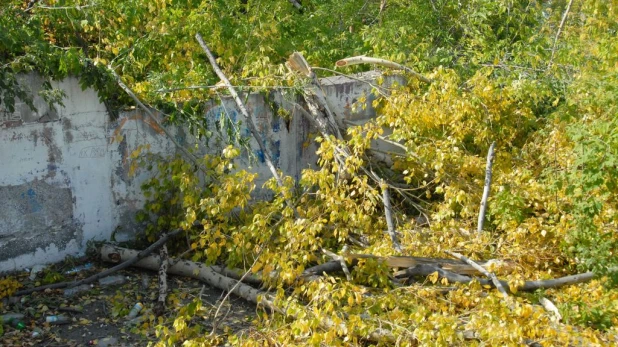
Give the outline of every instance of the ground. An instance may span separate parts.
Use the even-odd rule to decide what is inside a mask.
[[[49,290],[14,299],[0,307],[1,313],[16,312],[25,314],[26,329],[19,331],[4,324],[4,335],[0,337],[0,346],[78,346],[97,345],[101,339],[113,337],[119,340],[114,346],[144,346],[156,341],[155,330],[158,321],[175,317],[174,311],[199,296],[209,315],[195,318],[191,323],[201,325],[206,333],[212,330],[212,318],[225,293],[201,283],[197,280],[172,276],[168,278],[170,293],[168,300],[168,308],[163,318],[155,318],[151,311],[158,295],[157,273],[136,268],[130,268],[116,273],[127,279],[126,283],[107,287],[96,284],[89,290],[68,298],[64,296],[62,290]],[[248,330],[251,322],[255,317],[255,306],[237,297],[230,296],[218,314],[217,325],[218,330],[228,329],[235,332],[242,332]],[[26,288],[33,287],[46,276],[63,273],[66,269],[67,265],[57,265],[39,275],[36,282],[29,279],[29,273],[25,272],[14,274]],[[104,269],[107,264],[95,264],[91,269],[70,275],[64,275],[66,280],[83,278]],[[126,316],[136,302],[141,302],[144,307],[138,319],[142,322],[131,324]],[[70,317],[71,323],[64,325],[50,325],[45,322],[45,317],[60,314]],[[32,336],[35,327],[41,329],[44,333],[38,337]],[[67,312],[67,308],[76,310],[78,312]]]

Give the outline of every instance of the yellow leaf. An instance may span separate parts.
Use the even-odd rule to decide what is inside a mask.
[[[435,284],[438,281],[439,275],[437,271],[435,271],[427,277],[431,283]]]

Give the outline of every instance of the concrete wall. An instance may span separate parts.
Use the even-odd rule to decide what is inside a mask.
[[[93,90],[82,91],[77,80],[70,78],[52,85],[65,91],[64,105],[51,108],[39,98],[35,97],[36,112],[18,100],[15,113],[10,113],[0,106],[0,272],[25,268],[36,264],[60,261],[66,256],[83,253],[89,240],[108,240],[113,232],[117,240],[130,239],[140,227],[135,222],[135,212],[143,206],[144,199],[139,186],[147,177],[144,169],[136,175],[129,175],[130,155],[139,145],[149,144],[151,152],[172,155],[178,151],[159,127],[140,111],[124,112],[113,122]],[[316,147],[309,122],[295,113],[289,122],[273,114],[272,108],[261,94],[251,94],[247,100],[247,105],[272,155],[276,166],[288,175],[298,178],[302,170],[314,164]],[[376,112],[370,107],[360,113],[352,113],[352,105],[361,94],[370,94],[371,86],[356,80],[337,78],[323,81],[330,105],[338,115],[356,121],[372,117]],[[252,138],[251,145],[253,153],[243,153],[241,164],[260,174],[257,184],[258,188],[271,176],[264,162],[264,156]],[[226,99],[220,104],[214,104],[204,115],[212,129],[221,117],[229,117],[232,121],[243,120],[232,100]],[[215,152],[225,145],[225,135],[216,133],[206,145],[199,146],[203,152]],[[190,146],[196,142],[185,129],[169,127],[176,140],[186,146]],[[287,108],[295,101],[295,97],[275,92],[268,99]],[[31,75],[24,77],[24,84],[30,87],[34,96],[43,82],[38,77]],[[255,197],[262,198],[268,197],[269,191],[258,190]],[[247,129],[241,125],[240,131],[243,136],[250,136]]]

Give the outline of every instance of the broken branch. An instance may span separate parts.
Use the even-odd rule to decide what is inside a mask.
[[[383,180],[381,186],[382,190],[384,203],[385,212],[385,216],[387,224],[387,232],[390,236],[393,246],[397,252],[401,253],[402,251],[401,247],[398,241],[392,218],[392,208],[390,202],[390,196],[388,191],[388,187]]]
[[[446,253],[451,255],[467,263],[476,269],[490,279],[494,285],[502,294],[505,299],[508,298],[508,293],[505,289],[500,281],[499,281],[494,273],[491,273],[481,266],[475,262],[458,253],[453,252],[449,251],[445,251]]]
[[[387,67],[397,69],[404,70],[409,73],[420,81],[429,84],[433,81],[416,72],[412,69],[406,66],[390,61],[382,59],[363,56],[356,56],[339,60],[335,63],[336,67],[343,67],[351,65],[364,64],[373,64]]]
[[[445,278],[452,283],[468,283],[475,279],[482,285],[496,286],[491,280],[476,278],[458,274],[451,271],[446,270],[435,264],[419,264],[405,270],[397,272],[394,276],[399,277],[424,276],[437,272],[440,277]],[[562,287],[568,285],[582,283],[586,282],[594,278],[595,274],[592,272],[588,272],[579,274],[566,276],[554,279],[544,280],[526,281],[521,287],[516,288],[519,291],[531,292],[540,289],[549,289]],[[505,288],[509,288],[508,284],[505,280],[500,280],[501,285]],[[609,271],[614,272],[618,271],[618,268],[614,268]]]
[[[487,200],[489,196],[492,177],[492,166],[494,158],[495,142],[492,142],[489,149],[487,158],[485,179],[483,195],[482,197],[479,214],[477,232],[482,232],[486,211],[487,204]]]
[[[322,252],[333,259],[334,261],[338,261],[340,265],[340,267],[343,271],[345,274],[348,281],[351,281],[352,278],[349,270],[345,262],[345,261],[344,257],[336,254],[325,249],[322,249]],[[343,247],[345,248],[341,251],[344,253],[346,252],[346,246]]]

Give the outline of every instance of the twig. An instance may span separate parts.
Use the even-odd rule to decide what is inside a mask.
[[[206,54],[213,69],[217,75],[224,83],[227,87],[232,97],[236,103],[241,113],[244,117],[247,123],[249,129],[258,144],[259,148],[263,152],[266,164],[280,187],[285,187],[284,183],[281,177],[273,163],[271,153],[266,147],[263,140],[245,106],[232,85],[228,79],[219,67],[214,56],[204,41],[201,35],[198,32],[195,36],[198,42]],[[294,210],[294,213],[297,214],[297,212],[290,200],[286,198],[285,200],[287,205]]]
[[[494,285],[500,292],[506,300],[508,297],[508,293],[505,289],[502,284],[493,273],[491,273],[481,266],[475,262],[458,253],[453,252],[449,251],[445,251],[446,253],[451,255],[467,263],[482,273],[491,280]]]
[[[392,68],[397,69],[404,70],[409,73],[420,81],[429,84],[433,81],[416,72],[412,69],[406,66],[390,61],[382,59],[363,56],[356,56],[339,60],[335,63],[336,67],[343,67],[351,65],[364,64],[373,64]]]
[[[251,272],[253,267],[257,262],[264,248],[262,248],[255,258],[252,264],[246,272],[237,280],[235,284],[226,294],[218,306],[212,319],[213,323],[212,324],[212,330],[210,334],[211,336],[215,334],[217,329],[218,323],[216,319],[221,308],[228,298],[232,292],[234,292],[238,286],[240,286],[245,279]]]
[[[385,212],[385,216],[387,224],[387,232],[391,239],[393,246],[397,252],[401,253],[402,249],[398,241],[392,218],[392,209],[390,201],[390,195],[388,189],[388,187],[384,181],[382,181],[381,186],[383,196]]]
[[[553,63],[554,58],[558,40],[560,35],[562,31],[572,4],[573,0],[570,0],[567,6],[563,15],[557,32],[554,41],[551,55],[550,60],[548,64],[548,69],[550,69]]]
[[[480,210],[478,219],[478,223],[477,232],[482,232],[485,218],[487,204],[487,200],[489,196],[492,177],[492,166],[494,158],[495,142],[492,142],[488,152],[487,158],[485,178],[484,189],[482,198],[480,206]]]
[[[79,281],[67,282],[62,282],[15,292],[14,296],[20,296],[48,289],[53,289],[72,288],[84,284],[89,284],[93,283],[99,279],[107,276],[118,271],[128,267],[136,263],[160,247],[171,237],[183,231],[182,229],[177,229],[165,235],[147,248],[137,254],[137,256],[99,273]]]
[[[332,252],[322,248],[322,252],[330,257],[334,260],[339,262],[341,268],[345,274],[348,281],[351,281],[352,279],[350,272],[345,262],[345,258]],[[342,251],[344,254],[347,250],[347,246],[344,246],[343,250]]]

